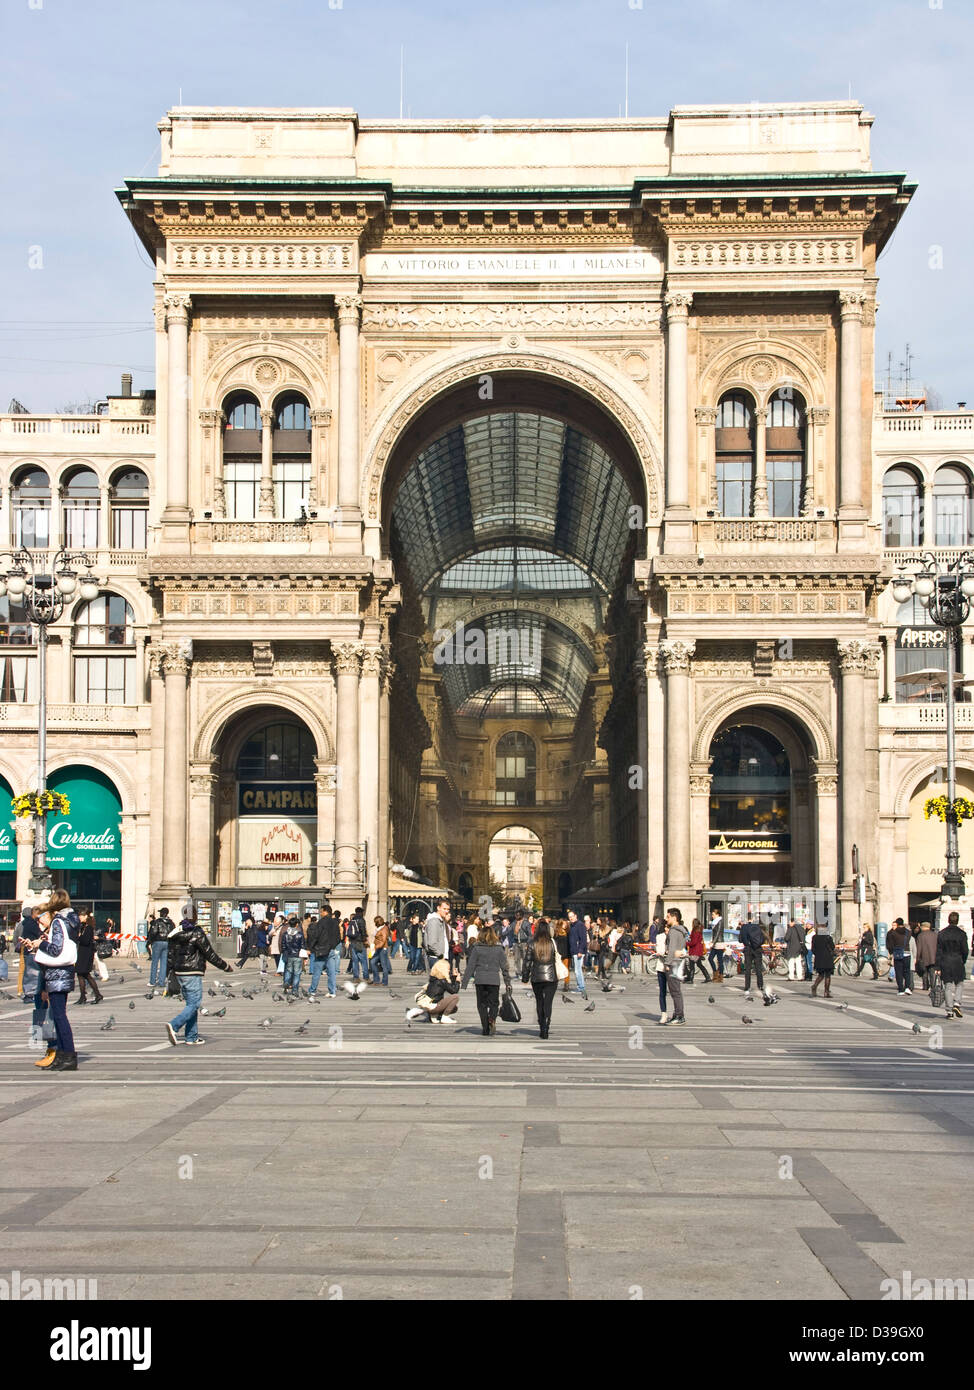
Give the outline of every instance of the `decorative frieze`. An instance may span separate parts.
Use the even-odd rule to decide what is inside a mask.
[[[357,268],[357,250],[353,243],[339,243],[315,241],[176,241],[169,244],[169,273],[189,273],[194,272],[259,275],[263,274],[354,273]]]
[[[747,238],[695,240],[675,240],[670,247],[670,268],[678,270],[734,270],[743,269],[792,270],[806,268],[828,268],[857,267],[860,262],[859,241],[858,237],[782,238]]]
[[[363,313],[363,328],[367,330],[415,330],[429,332],[536,330],[545,332],[634,329],[642,331],[658,329],[662,312],[659,303],[651,301],[583,301],[556,303],[451,303],[447,304],[367,303]]]

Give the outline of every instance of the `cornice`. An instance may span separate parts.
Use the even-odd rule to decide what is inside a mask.
[[[689,576],[705,582],[712,582],[722,576],[739,576],[747,578],[790,576],[808,577],[818,574],[841,579],[880,578],[884,571],[884,559],[879,555],[785,555],[777,554],[766,558],[755,556],[708,556],[702,565],[695,556],[656,556],[651,561],[651,576],[663,582],[670,578],[685,578]]]
[[[192,580],[209,579],[222,583],[233,582],[245,587],[248,582],[264,579],[281,580],[343,578],[351,577],[388,582],[386,576],[377,573],[374,562],[369,557],[349,556],[314,557],[300,556],[261,556],[252,552],[247,554],[198,557],[154,557],[139,567],[138,578],[143,583],[180,579]]]

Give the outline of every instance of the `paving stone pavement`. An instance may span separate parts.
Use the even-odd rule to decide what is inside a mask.
[[[659,1027],[655,979],[636,974],[607,994],[590,981],[594,1012],[557,1000],[549,1041],[539,1040],[527,989],[517,986],[523,1021],[482,1038],[472,989],[462,997],[457,1027],[405,1026],[404,1010],[418,984],[397,963],[390,988],[371,988],[363,999],[287,1004],[240,994],[260,984],[255,965],[233,979],[233,998],[204,996],[204,1005],[227,1015],[200,1019],[205,1048],[170,1047],[162,1026],[177,1010],[160,996],[147,1001],[145,972],[114,971],[102,1006],[70,1009],[82,1063],[77,1074],[41,1076],[26,1041],[29,1010],[14,999],[0,1002],[0,1274],[96,1279],[100,1298],[346,1298],[615,1299],[724,1296],[742,1288],[758,1299],[876,1299],[887,1275],[974,1279],[974,1253],[956,1205],[974,1159],[974,1019],[947,1023],[920,993],[902,1001],[885,981],[839,979],[833,1002],[810,998],[807,986],[775,980],[780,1003],[745,1002],[741,981],[685,986],[688,1024]]]

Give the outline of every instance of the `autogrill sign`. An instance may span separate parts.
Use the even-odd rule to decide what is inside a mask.
[[[710,848],[713,853],[782,852],[790,851],[790,834],[777,833],[763,834],[759,832],[744,833],[710,832]]]

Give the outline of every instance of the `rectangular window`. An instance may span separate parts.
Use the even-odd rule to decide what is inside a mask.
[[[143,507],[113,507],[111,514],[111,545],[113,549],[126,550],[145,550],[147,545],[147,509]]]
[[[968,514],[969,504],[967,498],[961,495],[951,496],[935,496],[935,545],[939,547],[950,547],[963,546],[969,544],[970,530]]]
[[[50,510],[46,507],[35,507],[22,504],[13,508],[13,544],[31,549],[47,549],[50,543]]]
[[[275,459],[273,469],[274,482],[275,514],[279,519],[292,521],[301,519],[302,509],[307,509],[310,488],[311,468],[310,458],[299,458]]]
[[[68,549],[77,550],[98,549],[98,527],[99,511],[97,502],[91,505],[75,502],[65,503],[63,516],[64,534],[64,544]]]
[[[912,490],[905,489],[895,492],[890,490],[884,497],[884,543],[886,547],[916,547],[920,546],[922,503],[921,498]]]
[[[105,704],[127,704],[132,702],[132,694],[134,663],[132,658],[117,656],[87,656],[74,658],[74,699],[76,703]]]
[[[947,656],[946,646],[936,647],[897,648],[895,655],[895,698],[897,702],[916,704],[944,703],[947,682],[938,682],[935,677],[918,681],[906,678],[920,671],[943,670],[946,674]],[[957,673],[961,675],[961,662],[962,644],[958,642],[955,665]]]
[[[752,509],[752,479],[751,462],[749,458],[736,459],[724,459],[717,462],[718,511],[721,516],[730,517],[750,517]]]
[[[0,654],[0,703],[33,703],[37,700],[35,658]]]
[[[800,516],[801,500],[802,463],[800,458],[774,458],[769,456],[767,460],[767,469],[770,515],[774,517],[796,517]]]
[[[245,459],[239,460],[229,459],[224,462],[224,484],[227,514],[229,519],[249,521],[255,519],[257,515],[260,480],[260,459]]]

